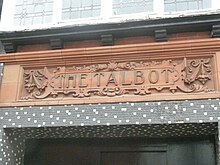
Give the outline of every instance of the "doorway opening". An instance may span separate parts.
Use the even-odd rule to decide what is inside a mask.
[[[196,137],[174,138],[146,138],[142,137],[124,138],[76,138],[54,139],[30,139],[26,141],[25,160],[24,165],[62,165],[132,165],[195,165],[215,165],[215,153],[214,136],[207,136],[205,137]]]

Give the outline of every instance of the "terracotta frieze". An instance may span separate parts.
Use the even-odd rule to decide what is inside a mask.
[[[213,57],[203,57],[199,58],[184,58],[149,61],[136,61],[122,62],[112,61],[108,63],[105,63],[86,65],[51,67],[46,67],[38,69],[24,69],[23,85],[20,99],[24,100],[35,99],[58,98],[68,98],[72,97],[74,98],[107,97],[127,96],[125,95],[136,96],[143,96],[164,93],[201,93],[214,91],[213,61]]]

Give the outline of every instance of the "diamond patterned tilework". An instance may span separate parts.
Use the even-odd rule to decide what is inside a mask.
[[[172,101],[129,103],[101,104],[75,105],[53,106],[12,107],[8,108],[1,108],[0,113],[0,164],[15,165],[20,165],[23,161],[25,146],[25,140],[32,138],[69,138],[92,137],[147,137],[151,138],[156,137],[173,137],[196,136],[216,135],[217,146],[219,145],[218,126],[218,122],[220,119],[220,103],[219,99],[208,99],[210,100]]]

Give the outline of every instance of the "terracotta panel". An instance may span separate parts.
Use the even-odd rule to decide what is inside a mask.
[[[78,103],[87,100],[92,100],[96,99],[96,102],[107,99],[113,101],[123,98],[123,100],[136,97],[136,99],[159,97],[170,95],[170,97],[175,97],[179,95],[185,96],[190,95],[205,94],[209,95],[216,91],[215,80],[215,76],[213,72],[213,56],[206,56],[202,57],[193,57],[173,58],[157,60],[153,60],[124,62],[113,62],[85,65],[60,66],[58,67],[47,67],[36,69],[25,69],[24,74],[22,92],[19,98],[22,101],[36,101],[34,102],[49,100],[53,101],[61,100],[59,101],[67,100],[71,98]]]
[[[35,51],[50,50],[51,49],[50,44],[31,44],[33,45],[28,45],[18,46],[17,51],[18,52],[24,52]]]
[[[17,101],[17,94],[18,88],[18,84],[14,82],[15,83],[3,83],[1,86],[0,101],[1,102],[13,102]]]
[[[220,52],[217,52],[215,56],[216,68],[216,72],[220,72]]]
[[[192,100],[201,99],[211,99],[218,98],[220,97],[220,93],[216,92],[212,92],[214,93],[204,94],[185,94],[173,95],[169,94],[157,95],[145,97],[118,97],[110,99],[108,98],[104,98],[100,99],[96,98],[85,98],[76,100],[71,98],[72,99],[55,100],[47,99],[49,100],[37,101],[21,101],[17,100],[16,102],[14,101],[8,100],[4,100],[4,102],[0,102],[0,106],[2,107],[6,107],[13,106],[11,107],[18,106],[25,106],[44,105],[59,105],[84,104],[88,104],[105,103],[109,103],[128,102],[134,102],[153,101],[163,101],[170,100],[168,101],[175,100],[187,100],[194,99]]]
[[[131,61],[136,59],[143,60],[150,58],[158,59],[162,58],[166,58],[172,56],[178,57],[191,56],[198,56],[198,54],[201,56],[214,53],[220,50],[220,38],[209,38],[207,39],[201,39],[182,41],[169,42],[157,43],[135,44],[131,44],[114,46],[98,47],[88,48],[80,48],[72,49],[56,50],[44,51],[32,52],[18,53],[3,55],[0,56],[0,61],[1,61],[7,64],[15,64],[22,65],[26,67],[40,67],[48,65],[53,66],[59,65],[61,66],[65,65],[78,64],[85,63],[83,64],[95,63],[106,62],[112,59],[119,61]]]
[[[155,42],[155,40],[154,36],[146,36],[142,37],[135,37],[123,38],[119,38],[115,39],[115,45],[119,45],[130,44],[138,44],[147,43],[151,43]]]
[[[78,48],[93,47],[97,47],[101,45],[101,41],[97,40],[87,40],[89,41],[84,41],[72,42],[68,42],[64,43],[64,48],[67,49],[74,48]]]
[[[0,61],[5,63],[5,68],[1,93],[1,102],[0,106],[19,105],[77,104],[109,102],[118,102],[156,100],[200,99],[203,98],[212,98],[219,97],[220,83],[220,53],[215,54],[220,51],[220,38],[208,38],[202,39],[156,43],[130,44],[114,46],[81,48],[28,52],[23,52],[4,55],[0,56]],[[73,89],[70,93],[66,88],[70,89],[69,85],[74,81],[70,78],[66,81],[68,76],[77,75],[77,90]],[[100,85],[97,84],[97,80],[95,74],[103,72],[106,76],[100,81]],[[61,83],[65,83],[65,87],[59,87],[59,79],[54,80],[54,78],[60,75],[64,76],[65,80],[61,79]],[[142,72],[136,73],[136,84],[135,81],[135,71],[141,71],[145,72],[146,81],[141,84],[142,76]],[[37,95],[40,96],[48,94],[44,97],[32,98]],[[178,72],[177,80],[175,80],[175,72]],[[27,77],[23,77],[23,68]],[[172,79],[176,83],[169,84]],[[49,90],[49,94],[46,90],[52,87],[54,88]],[[124,90],[118,90],[117,86]],[[168,67],[169,71],[163,70]],[[188,77],[183,76],[188,73]],[[88,94],[93,94],[92,98]],[[187,87],[188,91],[183,87]],[[192,91],[196,87],[196,91]],[[80,75],[82,76],[79,80]]]
[[[197,39],[201,39],[210,38],[210,32],[189,32],[187,33],[182,33],[172,34],[168,35],[168,41],[175,41],[188,40]]]
[[[22,68],[18,65],[5,65],[4,69],[4,73],[2,82],[4,83],[8,83],[17,82],[19,81],[19,76],[21,69]]]

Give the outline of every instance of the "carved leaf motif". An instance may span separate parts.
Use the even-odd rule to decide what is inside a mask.
[[[193,60],[190,62],[190,66],[188,68],[188,72],[187,76],[185,80],[186,83],[190,84],[196,81],[196,80],[200,81],[203,85],[209,80],[211,80],[211,76],[210,75],[211,71],[210,58],[207,59]]]
[[[82,98],[91,96],[91,94],[89,90],[85,89],[78,89],[80,90],[75,90],[72,95],[73,97]]]
[[[148,87],[145,87],[143,86],[139,88],[136,88],[136,91],[133,93],[136,95],[142,95],[151,94],[151,92]]]
[[[100,91],[100,96],[110,96],[108,97],[118,96],[124,94],[125,91],[122,89],[118,87],[113,87],[107,88],[108,87],[104,88]]]
[[[32,70],[24,73],[24,86],[27,91],[29,94],[28,98],[33,98],[31,97],[38,98],[44,98],[48,96],[50,92],[46,94],[46,93],[44,92],[49,90],[49,88],[47,88],[48,84],[48,77],[45,75],[50,74],[46,72],[49,70],[45,69],[44,70],[45,74],[37,70],[37,71]]]
[[[46,85],[47,87],[47,82],[42,79],[47,79],[41,72],[37,71],[29,71],[31,72],[26,73],[28,72],[24,73],[25,80],[24,81],[26,90],[30,93],[36,88],[39,90],[41,90],[45,89]]]

